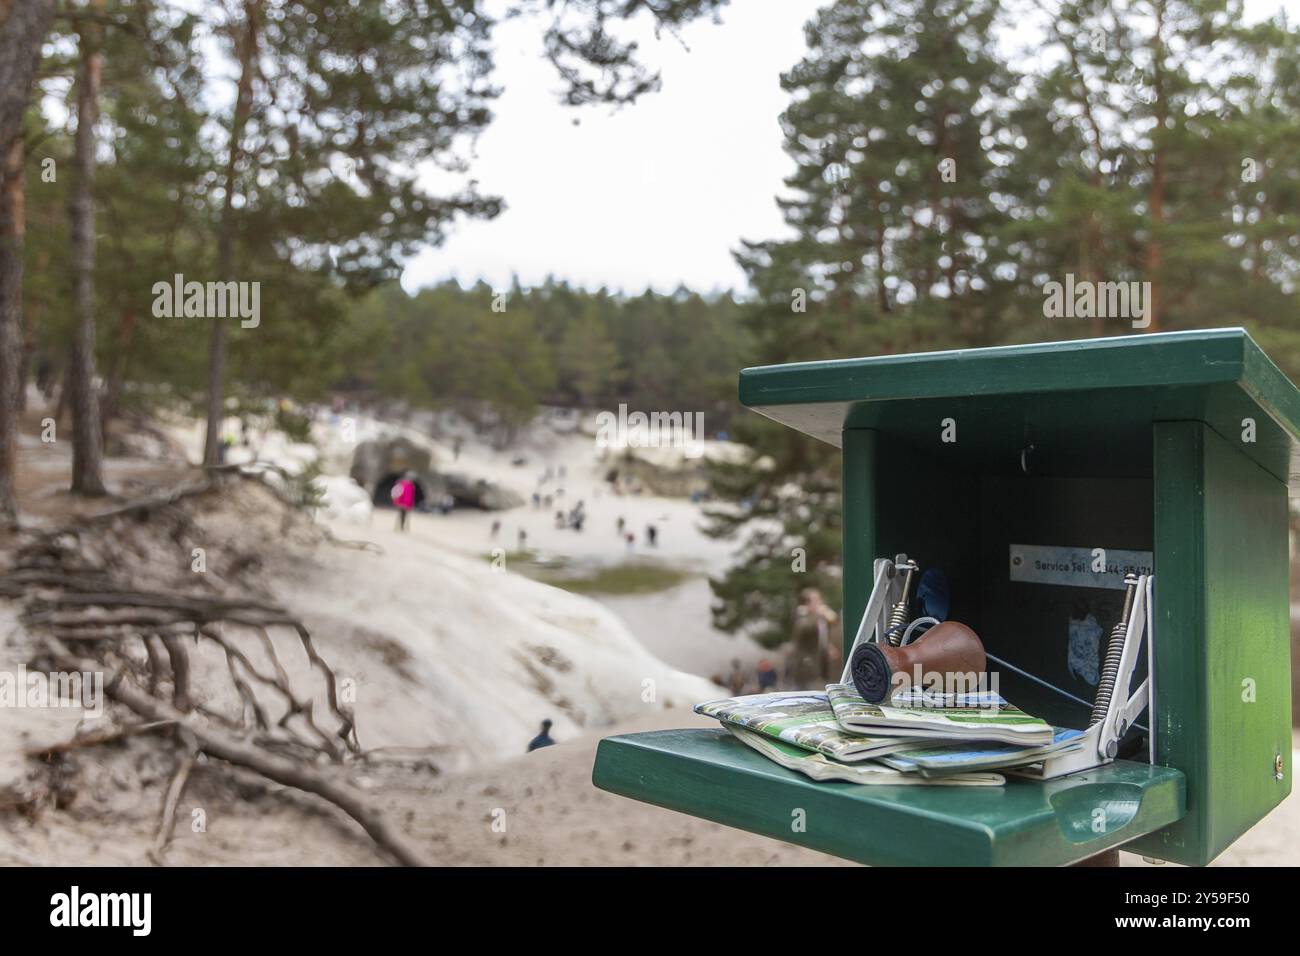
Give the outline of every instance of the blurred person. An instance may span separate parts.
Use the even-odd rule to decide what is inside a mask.
[[[648,524],[646,528],[646,536],[647,542],[650,547],[657,547],[658,528],[653,524]]]
[[[838,620],[836,613],[825,602],[817,588],[805,588],[800,595],[800,601],[795,611],[793,646],[788,667],[789,678],[795,690],[822,689],[831,677],[831,663],[829,655],[831,625]]]
[[[745,680],[740,659],[733,659],[727,685],[733,697],[741,696],[745,688]]]
[[[414,509],[416,501],[415,476],[413,472],[408,471],[394,483],[390,491],[390,497],[394,506],[398,511],[397,531],[406,531],[410,512]]]
[[[757,667],[757,680],[759,693],[765,693],[775,690],[777,682],[777,672],[770,660],[764,658],[759,661]]]
[[[53,388],[52,382],[54,370],[52,362],[46,354],[42,353],[35,359],[35,382],[38,392],[47,399],[51,393]]]
[[[496,538],[501,529],[502,524],[500,520],[498,518],[492,522],[490,533],[490,538],[495,539]]]
[[[549,733],[553,723],[549,718],[543,720],[541,724],[541,732],[530,741],[527,748],[528,753],[541,748],[553,745],[555,742]]]

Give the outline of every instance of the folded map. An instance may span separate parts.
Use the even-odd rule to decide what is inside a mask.
[[[918,745],[917,739],[893,737],[876,738],[846,731],[837,721],[826,693],[814,691],[759,694],[711,701],[695,705],[696,712],[808,750],[821,752],[841,762],[855,762]]]
[[[744,743],[778,764],[819,781],[840,781],[864,785],[944,785],[967,786],[999,786],[1005,783],[1005,777],[995,773],[953,773],[936,777],[929,777],[915,773],[907,773],[886,767],[874,761],[845,764],[829,758],[825,754],[807,750],[779,739],[763,735],[726,722],[722,725]]]
[[[1004,744],[965,743],[959,744],[927,745],[914,749],[901,750],[879,758],[881,762],[897,770],[931,776],[961,771],[1021,767],[1080,747],[1084,731],[1065,728],[1054,728],[1053,743],[1043,746],[1019,746]]]
[[[949,742],[956,740],[994,741],[1024,746],[1032,745],[1045,746],[1053,743],[1054,729],[1048,722],[1024,713],[995,694],[985,693],[957,696],[957,706],[945,706],[954,701],[944,701],[944,706],[898,706],[898,697],[883,705],[866,702],[850,684],[830,684],[826,689],[835,719],[843,730],[875,739],[883,737],[919,738]]]

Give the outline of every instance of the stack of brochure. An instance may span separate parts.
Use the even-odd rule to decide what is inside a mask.
[[[830,684],[825,690],[837,724],[849,733],[896,738],[916,738],[934,741],[974,740],[1003,743],[1019,747],[1049,745],[1053,740],[1053,728],[1046,721],[1027,715],[994,693],[987,692],[939,696],[919,692],[894,697],[886,704],[872,704],[864,700],[852,685]]]
[[[894,697],[886,704],[869,704],[850,685],[832,684],[825,691],[781,692],[716,700],[696,705],[695,712],[718,719],[739,740],[780,765],[819,780],[836,780],[863,784],[997,786],[1005,779],[992,771],[1025,767],[1079,746],[1083,731],[1057,728],[1010,705],[997,694],[985,693],[938,696],[917,692]]]

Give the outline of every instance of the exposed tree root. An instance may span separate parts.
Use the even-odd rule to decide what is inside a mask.
[[[423,865],[424,861],[418,852],[363,795],[350,786],[298,761],[268,751],[219,729],[207,726],[196,716],[183,714],[164,702],[144,693],[116,674],[105,676],[110,695],[147,721],[174,721],[194,736],[199,750],[213,757],[252,770],[277,783],[315,794],[340,808],[357,822],[377,844],[404,865]],[[102,666],[96,661],[75,655],[55,638],[46,639],[53,662],[67,671],[92,671]]]
[[[197,758],[199,746],[190,733],[182,731],[180,735],[183,739],[181,749],[178,755],[177,766],[165,793],[158,830],[154,845],[149,854],[151,860],[157,865],[162,865],[163,856],[172,838],[177,807]]]
[[[222,480],[219,472],[200,483],[179,488],[161,496],[130,502],[59,529],[34,535],[18,550],[14,570],[0,577],[0,595],[23,599],[22,622],[40,637],[53,666],[68,672],[103,672],[106,693],[142,720],[130,727],[41,749],[45,756],[170,726],[179,745],[176,768],[164,796],[150,858],[160,864],[171,839],[179,804],[198,753],[253,771],[277,783],[317,795],[347,813],[394,860],[411,866],[423,863],[420,854],[369,799],[342,779],[345,762],[363,757],[351,708],[340,699],[338,676],[317,651],[308,628],[286,609],[259,599],[224,594],[164,592],[119,586],[105,568],[86,566],[80,539],[88,527],[125,518],[143,520],[158,512],[169,517],[173,543],[183,550],[191,518],[175,514],[177,502],[209,492]],[[323,679],[331,726],[323,726],[313,712],[313,697],[295,688],[271,638],[273,627],[292,631],[312,670]],[[242,716],[220,712],[196,685],[194,649],[204,643],[221,649],[229,678],[242,705]],[[260,668],[245,648],[258,647],[271,669]]]
[[[174,488],[163,495],[129,501],[113,508],[86,516],[80,521],[96,523],[130,515],[142,516],[161,508],[174,505],[184,499],[205,494],[217,486],[213,480],[204,480],[199,482]]]
[[[24,751],[25,755],[31,757],[48,757],[89,747],[97,746],[124,739],[128,737],[158,729],[175,726],[173,721],[165,720],[138,723],[103,733],[77,737],[67,741]]]

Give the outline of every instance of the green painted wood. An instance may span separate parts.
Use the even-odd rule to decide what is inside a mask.
[[[875,502],[877,555],[891,557],[904,552],[925,567],[940,567],[947,575],[951,592],[950,617],[968,623],[983,635],[980,547],[981,485],[961,468],[951,469],[938,464],[934,456],[921,452],[893,435],[878,435],[875,482],[877,496]],[[871,581],[865,580],[850,589],[870,591]]]
[[[599,744],[592,782],[601,789],[864,863],[876,865],[1062,865],[1080,860],[1178,820],[1184,812],[1184,780],[1179,771],[1123,761],[1056,781],[1011,780],[997,788],[866,786],[843,783],[818,783],[769,761],[718,728],[650,732],[607,738]]]
[[[843,429],[873,429],[917,444],[948,460],[969,462],[978,454],[980,469],[1009,473],[1018,467],[1021,447],[1035,443],[1040,465],[1047,473],[1076,474],[1102,441],[1107,449],[1106,474],[1117,477],[1150,477],[1150,457],[1136,453],[1149,444],[1151,422],[1181,420],[1205,421],[1229,441],[1240,436],[1243,419],[1254,419],[1258,434],[1245,453],[1300,493],[1300,393],[1241,328],[1142,335],[994,348],[872,357],[745,369],[740,374],[740,401],[762,414],[837,446]],[[941,419],[951,417],[958,421],[959,446],[937,446]]]
[[[600,745],[593,780],[605,789],[867,863],[1043,864],[1071,862],[1117,845],[1179,863],[1208,863],[1286,796],[1291,790],[1287,486],[1300,491],[1300,394],[1241,329],[1230,329],[749,369],[741,373],[741,401],[770,417],[843,448],[845,624],[848,643],[870,592],[872,560],[902,551],[947,568],[954,582],[954,616],[972,623],[993,648],[1062,680],[1058,631],[1079,606],[1101,620],[1115,614],[1095,595],[1066,600],[1055,587],[1010,587],[996,567],[1009,542],[1153,549],[1156,568],[1156,766],[1125,761],[1050,782],[1014,781],[999,789],[883,787],[817,783],[774,765],[721,731],[676,731],[608,739]],[[1100,805],[1116,825],[1090,837],[1084,823]],[[941,441],[943,418],[956,419],[957,443]],[[790,830],[793,809],[807,813],[807,831]],[[1066,726],[1083,726],[1043,704],[1044,714]],[[1256,442],[1244,441],[1243,419],[1256,423]]]
[[[878,554],[875,513],[876,491],[876,433],[865,430],[845,431],[843,442],[842,469],[842,556],[844,581],[859,582],[857,586],[844,589],[842,614],[843,626],[843,648],[846,659],[856,633],[856,623],[861,620],[869,597],[873,563]],[[859,584],[864,580],[869,583],[865,588]]]
[[[1079,677],[1077,667],[1071,669],[1069,649],[1072,623],[1091,619],[1107,632],[1122,615],[1124,591],[1013,581],[1009,572],[1008,557],[1012,544],[1033,543],[1153,552],[1152,482],[1147,479],[1019,475],[981,478],[977,484],[980,500],[971,508],[979,514],[978,539],[971,552],[977,556],[975,589],[981,598],[977,611],[968,617],[954,610],[953,616],[976,629],[990,652],[1091,703],[1097,688]],[[1091,709],[1047,691],[1009,671],[999,669],[999,691],[1017,705],[1060,726],[1086,728]],[[1138,661],[1138,680],[1145,674],[1145,661]],[[919,502],[911,514],[926,515]]]
[[[855,358],[752,368],[740,372],[740,400],[749,407],[852,401],[910,400],[951,396],[1013,394],[1116,388],[1247,382],[1259,399],[1275,408],[1293,433],[1300,431],[1300,395],[1242,328],[1212,330],[1160,333],[974,349]]]
[[[1235,446],[1198,421],[1155,424],[1155,538],[1157,572],[1155,673],[1157,762],[1182,769],[1187,779],[1187,814],[1179,823],[1137,842],[1131,849],[1181,863],[1207,864],[1290,793],[1291,786],[1290,653],[1286,488]],[[1283,780],[1275,779],[1275,758],[1283,760]]]

